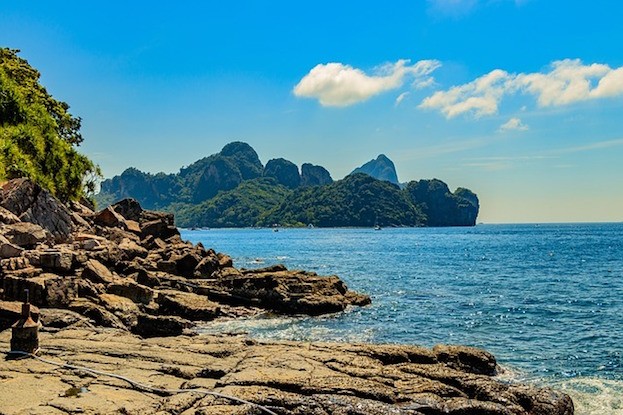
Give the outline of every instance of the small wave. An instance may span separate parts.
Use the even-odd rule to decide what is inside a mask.
[[[610,380],[591,377],[580,377],[564,381],[551,385],[555,388],[570,395],[574,403],[576,415],[623,415],[623,380]]]

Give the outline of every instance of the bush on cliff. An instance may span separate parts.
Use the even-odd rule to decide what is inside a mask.
[[[19,51],[7,48],[0,48],[0,180],[22,177],[29,177],[61,199],[76,199],[84,195],[85,191],[92,192],[99,170],[90,160],[75,149],[83,140],[80,131],[81,119],[68,113],[69,105],[53,98],[39,82],[40,73],[29,65],[27,61],[18,56]]]

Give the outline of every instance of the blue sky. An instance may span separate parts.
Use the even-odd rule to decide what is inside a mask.
[[[70,103],[72,113],[82,117],[85,141],[80,149],[100,165],[107,178],[131,166],[150,172],[173,172],[237,139],[253,145],[263,162],[277,157],[323,165],[338,179],[382,152],[395,161],[400,181],[437,177],[453,187],[469,187],[480,196],[482,222],[623,221],[623,24],[623,6],[614,1],[500,0],[438,0],[399,2],[156,2],[34,2],[0,2],[0,45],[23,50],[21,55],[42,72],[42,82],[55,97]]]

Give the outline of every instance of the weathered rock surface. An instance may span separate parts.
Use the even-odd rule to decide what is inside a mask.
[[[0,227],[0,274],[1,300],[23,300],[26,288],[30,291],[30,300],[34,305],[70,309],[97,325],[125,329],[146,336],[178,335],[193,324],[189,321],[210,320],[223,316],[256,314],[258,308],[285,313],[323,314],[341,311],[350,305],[364,305],[369,303],[369,297],[349,291],[337,276],[323,277],[301,271],[290,271],[282,266],[253,271],[235,269],[229,256],[182,241],[171,214],[145,210],[135,200],[127,199],[96,212],[76,202],[65,206],[32,182],[20,179],[6,183],[0,190],[3,223]]]
[[[145,210],[130,199],[96,212],[74,201],[66,207],[31,182],[17,179],[0,187],[0,198],[4,210],[0,211],[0,331],[16,321],[27,289],[37,317],[44,325],[41,343],[45,357],[55,357],[128,376],[158,387],[178,389],[201,387],[236,396],[272,408],[275,413],[293,415],[414,414],[571,415],[574,407],[567,396],[553,391],[499,382],[493,377],[497,369],[495,358],[485,351],[459,346],[438,346],[430,350],[412,346],[281,343],[258,343],[247,338],[228,336],[186,336],[197,321],[254,315],[264,309],[287,314],[320,314],[338,312],[352,305],[368,305],[370,297],[350,291],[337,276],[322,276],[277,265],[255,270],[236,269],[230,256],[182,241],[170,214]],[[0,414],[124,413],[129,414],[259,414],[257,407],[193,393],[184,393],[169,397],[134,390],[127,382],[56,369],[34,360],[0,361]],[[0,348],[9,349],[9,330],[0,333]],[[143,340],[135,335],[145,338],[172,336],[178,337]]]
[[[33,182],[27,179],[16,179],[9,181],[3,185],[0,191],[0,206],[11,212],[23,222],[31,222],[39,225],[52,234],[55,238],[62,239],[67,238],[74,229],[71,212],[67,207],[60,202],[49,193]]]
[[[200,388],[243,399],[259,404],[280,415],[382,415],[386,414],[409,415],[573,415],[573,405],[569,397],[556,391],[502,382],[490,374],[483,374],[481,350],[456,346],[446,346],[432,350],[414,346],[358,345],[322,343],[258,342],[242,336],[208,336],[144,339],[113,329],[81,328],[41,334],[41,357],[58,362],[65,362],[127,377],[137,382],[164,389],[187,389]],[[0,360],[0,407],[3,414],[54,414],[77,413],[108,414],[192,414],[253,415],[265,413],[257,407],[188,391],[165,396],[140,390],[123,380],[70,369],[60,369],[34,359]],[[0,349],[9,350],[9,330],[0,334]],[[459,369],[439,360],[441,354],[448,361],[461,361],[464,365]]]

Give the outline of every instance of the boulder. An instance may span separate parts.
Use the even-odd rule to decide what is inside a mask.
[[[138,222],[131,220],[126,220],[125,222],[127,230],[137,235],[141,235],[141,230],[140,225]]]
[[[73,235],[74,243],[74,248],[79,249],[85,250],[89,251],[102,249],[106,239],[102,237],[89,233],[77,233]]]
[[[11,243],[4,237],[0,234],[0,259],[11,258],[20,256],[24,251],[24,249],[18,246]]]
[[[168,223],[168,221],[159,218],[154,220],[148,221],[141,224],[141,232],[142,238],[146,238],[147,236],[151,236],[165,240],[173,236],[179,235],[179,232],[176,227]]]
[[[211,255],[209,254],[203,258],[197,265],[194,270],[193,275],[198,278],[203,278],[212,276],[213,273],[218,270],[219,266],[219,259],[213,254]]]
[[[11,224],[15,223],[20,222],[20,221],[19,217],[7,209],[1,206],[0,207],[0,223],[5,224]]]
[[[496,374],[497,368],[496,358],[491,354],[481,349],[459,345],[436,345],[433,349],[438,361],[442,362],[449,366],[459,370],[471,373],[486,375],[492,376]]]
[[[93,218],[93,222],[99,225],[109,227],[116,227],[118,226],[125,227],[125,219],[119,214],[111,207],[109,206],[96,213]]]
[[[108,293],[128,298],[136,303],[148,304],[154,299],[154,293],[152,289],[146,286],[139,284],[135,281],[129,278],[125,278],[109,285],[107,288]]]
[[[66,309],[48,308],[42,308],[40,311],[40,322],[43,324],[44,328],[51,328],[60,329],[79,324],[90,326],[89,319],[78,313]]]
[[[112,205],[111,208],[116,212],[122,216],[127,220],[135,221],[136,222],[140,222],[142,214],[144,210],[136,200],[131,198],[126,198]]]
[[[140,313],[139,307],[133,301],[127,298],[108,293],[99,295],[98,300],[99,300],[99,304],[119,318],[128,328],[134,327],[137,323],[137,317]]]
[[[133,332],[144,337],[157,337],[178,336],[184,333],[185,330],[192,327],[193,323],[180,317],[170,316],[155,316],[144,314],[138,316],[136,327],[131,328]]]
[[[38,266],[46,270],[66,272],[72,269],[74,255],[72,251],[57,249],[47,249],[40,252],[36,252],[37,255],[28,256],[31,264]]]
[[[119,244],[118,246],[121,251],[123,251],[124,256],[126,260],[130,260],[137,257],[144,258],[149,254],[148,250],[144,248],[134,241],[128,238],[124,238]]]
[[[219,268],[229,268],[233,267],[233,261],[231,257],[227,255],[222,253],[218,253],[217,256],[219,264]]]
[[[82,272],[82,277],[92,281],[96,283],[100,283],[109,284],[113,283],[117,278],[109,269],[96,259],[91,259],[86,262],[85,267]]]
[[[30,222],[39,225],[50,233],[58,242],[66,239],[74,229],[70,210],[50,193],[29,179],[22,178],[10,180],[0,188],[0,205],[14,214],[23,222]]]
[[[0,230],[0,233],[11,243],[18,246],[23,247],[31,248],[37,245],[37,244],[46,242],[50,239],[47,231],[43,228],[41,226],[34,223],[26,222],[20,222],[8,225],[4,225]]]
[[[261,269],[237,271],[233,268],[225,268],[218,272],[216,281],[212,283],[214,289],[222,293],[227,293],[231,299],[248,305],[256,305],[276,311],[285,313],[318,315],[343,311],[347,306],[357,304],[365,305],[370,303],[369,297],[361,294],[355,294],[349,291],[344,283],[336,276],[319,276],[314,273],[294,270],[290,271],[281,265]]]
[[[208,321],[214,319],[219,315],[220,309],[219,304],[212,302],[205,296],[177,291],[171,290],[159,291],[155,301],[160,305],[159,309],[160,313],[170,314],[179,316],[189,320],[199,320]]]
[[[2,270],[5,276],[8,275],[20,276],[25,278],[35,276],[41,272],[41,270],[30,265],[30,263],[27,258],[22,256],[18,257],[15,257],[3,259],[0,259],[0,270]]]
[[[175,263],[175,269],[177,274],[188,277],[188,276],[192,276],[196,268],[202,259],[201,257],[193,252],[187,250],[180,254],[173,254],[168,260]]]
[[[101,306],[97,305],[92,302],[85,299],[77,299],[68,304],[69,309],[89,318],[94,321],[97,326],[110,327],[126,330],[128,329],[119,318]]]
[[[4,275],[3,282],[4,298],[15,300],[25,300],[24,290],[28,289],[31,303],[39,306],[56,307],[66,306],[73,300],[78,297],[78,284],[74,278],[63,277],[49,273],[43,273],[35,277],[27,278],[11,275]]]

